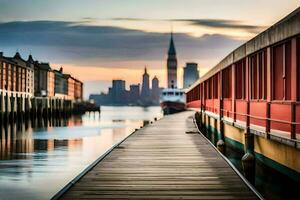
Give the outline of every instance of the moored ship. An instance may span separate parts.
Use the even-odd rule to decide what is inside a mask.
[[[171,114],[182,111],[186,109],[186,99],[184,91],[182,89],[172,88],[167,88],[162,91],[162,92],[160,100],[160,104],[163,110],[164,114]]]

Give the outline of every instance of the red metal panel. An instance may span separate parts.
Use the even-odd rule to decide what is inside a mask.
[[[200,109],[200,100],[195,100],[197,101],[192,101],[188,103],[187,102],[187,107],[190,108],[195,108]]]
[[[252,124],[265,127],[266,125],[266,102],[253,101],[251,102],[250,103],[250,124]]]
[[[219,99],[214,99],[214,113],[219,114],[219,107],[220,103]]]
[[[232,118],[232,112],[231,114],[232,106],[232,101],[229,99],[224,99],[223,102],[223,114],[224,116]]]
[[[206,110],[212,112],[214,112],[214,100],[212,99],[207,99],[206,102]]]
[[[291,105],[289,104],[275,103],[271,103],[270,115],[271,121],[271,129],[290,132],[290,124],[286,123],[283,123],[283,121],[290,122],[291,120]],[[281,122],[276,121],[274,120],[278,120]]]
[[[246,116],[245,116],[247,113],[247,102],[244,100],[236,100],[236,110],[237,116],[236,114],[237,120],[246,122]]]

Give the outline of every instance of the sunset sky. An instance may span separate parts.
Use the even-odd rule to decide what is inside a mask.
[[[0,0],[0,50],[7,56],[13,56],[18,49],[25,59],[30,52],[36,60],[49,62],[54,69],[63,66],[65,71],[84,81],[85,85],[85,97],[92,92],[106,91],[112,79],[125,79],[127,85],[140,82],[144,66],[148,67],[151,78],[158,76],[161,85],[165,87],[166,79],[166,55],[171,29],[173,29],[179,67],[179,82],[182,86],[182,68],[186,62],[198,62],[200,69],[200,75],[202,75],[235,48],[276,22],[300,6],[300,0],[163,0],[63,0]]]

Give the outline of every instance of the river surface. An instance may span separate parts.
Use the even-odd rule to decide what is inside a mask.
[[[263,197],[267,200],[300,199],[295,197],[299,195],[300,187],[300,180],[294,180],[287,176],[274,169],[269,167],[261,162],[256,158],[255,167],[255,183],[251,183]],[[231,146],[227,143],[225,143],[225,155],[229,160],[235,167],[237,169],[243,174],[243,170],[241,161],[244,154],[245,153]],[[206,135],[209,140],[216,146],[217,142],[217,135],[212,133],[208,134],[206,130],[201,131]]]
[[[150,107],[146,108],[138,107],[101,107],[101,114],[95,113],[72,117],[67,120],[57,120],[50,122],[39,121],[12,125],[1,127],[0,144],[0,199],[49,199],[94,161],[115,144],[123,139],[136,129],[143,125],[143,121],[153,121],[154,117],[161,118],[162,114],[160,107]]]

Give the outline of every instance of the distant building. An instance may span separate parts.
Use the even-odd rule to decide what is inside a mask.
[[[112,99],[115,104],[124,104],[122,103],[126,102],[126,94],[125,81],[123,80],[113,80],[112,83],[112,91],[111,89],[112,95]]]
[[[145,66],[143,77],[142,85],[141,94],[141,98],[142,102],[147,103],[149,102],[150,98],[150,93],[149,78],[149,74],[147,73],[147,69]]]
[[[154,104],[158,104],[159,102],[160,90],[159,85],[159,81],[157,77],[155,76],[152,80],[152,84],[151,97],[152,101]]]
[[[47,89],[47,93],[48,97],[53,97],[55,94],[55,73],[51,68],[48,72]]]
[[[50,63],[40,63],[36,61],[34,64],[34,92],[35,96],[54,96],[54,92],[51,91],[51,88],[53,88],[53,85],[52,87],[48,87],[48,84],[53,84],[54,86],[54,82],[53,73],[49,64]],[[50,91],[47,91],[49,90],[50,88]]]
[[[100,93],[102,94],[91,94],[89,97],[90,100],[95,102],[98,105],[141,105],[145,106],[156,105],[159,103],[159,97],[162,90],[159,86],[159,81],[156,76],[152,80],[152,89],[150,89],[149,75],[146,68],[145,68],[143,76],[142,88],[140,90],[140,84],[133,84],[129,86],[130,90],[126,90],[125,84],[126,84],[124,80],[112,80],[112,87],[108,87],[108,94]]]
[[[75,79],[69,74],[64,74],[64,75],[67,80],[67,97],[68,99],[72,99],[73,101],[75,94]]]
[[[57,70],[52,70],[49,63],[41,63],[33,59],[30,54],[27,61],[23,59],[18,52],[12,57],[5,57],[1,51],[0,53],[0,89],[8,91],[19,92],[23,92],[19,94],[28,96],[49,97],[55,96],[65,98],[78,100],[82,100],[83,96],[83,83],[71,76],[67,74],[63,74],[63,69]]]
[[[196,81],[200,78],[199,77],[198,64],[196,63],[186,63],[186,66],[184,68],[184,75],[183,79],[184,85],[183,83],[184,88],[188,88],[191,85]]]
[[[112,103],[110,97],[109,99],[109,95],[104,93],[100,93],[102,94],[92,94],[89,96],[89,100],[93,100],[96,105],[110,105]]]
[[[63,69],[61,66],[60,70],[54,70],[55,76],[55,86],[54,88],[55,96],[60,97],[67,97],[68,91],[68,84],[66,76],[63,73]]]
[[[2,52],[0,52],[0,89],[10,91],[26,92],[26,86],[25,82],[26,78],[26,69],[27,69],[25,65],[19,65],[15,62],[14,62],[12,58],[6,57],[4,57]]]
[[[140,84],[135,84],[137,85],[130,85],[129,98],[130,103],[137,104],[140,99]]]
[[[31,94],[33,97],[34,93],[34,62],[31,55],[29,57],[27,61],[23,60],[20,55],[18,51],[13,58],[10,59],[16,63],[16,65],[21,66],[21,68],[26,69],[25,73],[22,78],[24,78],[23,81],[25,81],[25,92]],[[12,72],[12,81],[17,76],[16,72],[10,71],[8,68],[8,74],[9,76]],[[15,89],[17,84],[18,83],[14,82],[13,87]]]
[[[75,80],[74,89],[74,99],[77,100],[82,100],[83,98],[83,83],[77,79],[73,79]]]
[[[173,39],[173,33],[171,33],[170,43],[169,46],[167,62],[167,84],[168,88],[177,88],[177,60],[175,46]]]

